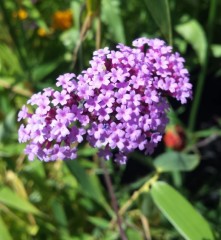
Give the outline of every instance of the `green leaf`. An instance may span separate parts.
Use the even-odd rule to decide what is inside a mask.
[[[137,230],[139,229],[127,228],[126,233],[126,234],[128,237],[128,239],[147,239],[145,238],[144,237],[142,231]]]
[[[160,30],[163,35],[172,46],[172,35],[171,24],[169,7],[168,0],[145,0],[145,2],[149,11]]]
[[[79,183],[87,194],[93,197],[95,197],[95,194],[96,190],[95,190],[93,185],[91,181],[89,176],[77,161],[67,161],[66,163],[71,173],[75,176]]]
[[[49,75],[51,73],[58,67],[62,60],[61,59],[57,59],[57,60],[51,62],[45,63],[35,67],[33,70],[32,74],[34,81],[38,82],[39,81],[43,79]]]
[[[125,34],[124,29],[123,22],[121,18],[120,11],[119,7],[120,1],[113,0],[111,1],[107,0],[103,0],[102,3],[102,10],[101,12],[102,16],[102,20],[108,25],[107,30],[110,30],[110,32],[116,42],[125,43]]]
[[[13,130],[16,131],[16,129],[17,129],[15,124],[16,114],[15,110],[14,109],[10,111],[7,115],[5,119],[5,123],[4,121],[5,126],[8,131],[12,132]]]
[[[54,199],[52,203],[52,210],[54,214],[54,218],[57,224],[57,227],[60,237],[59,239],[64,240],[69,240],[70,238],[70,234],[68,228],[68,222],[64,208],[62,204],[56,199]]]
[[[80,25],[81,13],[81,7],[82,7],[80,2],[76,1],[72,1],[70,2],[70,6],[72,10],[72,11],[74,14],[73,16],[75,25],[75,29],[79,30],[78,31],[80,30],[79,27],[81,24]]]
[[[110,223],[108,222],[110,221],[108,221],[102,217],[94,217],[90,216],[89,218],[88,216],[88,221],[92,223],[93,225],[103,229],[108,229]]]
[[[177,230],[185,239],[192,240],[214,240],[213,234],[208,223],[193,207],[184,197],[173,188],[164,182],[159,181],[154,183],[152,187],[150,192],[153,199],[155,203],[165,216]]]
[[[0,142],[2,142],[4,138],[5,133],[4,129],[5,131],[4,124],[0,122]]]
[[[211,47],[212,52],[214,57],[219,58],[221,57],[221,44],[212,44]]]
[[[90,146],[85,146],[85,147],[78,150],[78,156],[81,157],[90,157],[96,154],[97,153],[97,149],[96,148],[88,147]]]
[[[16,73],[21,74],[22,72],[22,71],[18,58],[15,53],[10,47],[3,43],[0,43],[0,62],[1,70],[6,70],[4,71],[8,73],[7,74],[13,73],[14,74]]]
[[[41,181],[46,178],[46,172],[45,174],[44,164],[43,162],[38,160],[33,160],[35,161],[29,161],[25,166],[24,164],[23,170],[24,172],[30,174],[28,175],[33,176],[37,175],[38,177],[38,181]]]
[[[207,47],[207,41],[205,33],[201,25],[195,20],[191,20],[187,22],[186,22],[175,27],[175,30],[190,44],[195,51],[198,57],[199,61],[201,65],[205,62]]]
[[[61,34],[60,35],[60,39],[63,44],[66,48],[67,50],[71,51],[74,47],[75,45],[76,47],[76,44],[79,38],[79,30],[71,28],[70,29],[65,31]],[[64,60],[62,60],[62,61],[66,60],[64,61],[72,61],[72,56],[69,51],[69,53],[64,54]]]
[[[194,169],[199,163],[200,157],[199,159],[199,155],[193,154],[187,154],[179,152],[171,151],[172,152],[167,152],[158,156],[155,160],[154,162],[154,166],[160,171],[164,172],[173,171],[190,171]]]
[[[12,240],[12,238],[10,234],[6,225],[0,215],[0,240]]]
[[[22,153],[24,149],[24,146],[26,145],[22,144],[18,143],[19,144],[13,143],[6,144],[4,145],[0,143],[0,157],[4,156],[5,157],[10,157],[14,155],[18,155]],[[1,135],[1,132],[0,134]],[[0,138],[1,140],[1,137]]]
[[[9,207],[14,208],[14,209],[28,213],[31,213],[40,215],[41,213],[36,207],[26,200],[20,197],[9,188],[7,187],[2,187],[0,190],[0,203],[2,203],[8,206]]]
[[[71,173],[75,176],[82,188],[82,191],[106,209],[109,214],[112,215],[111,210],[104,197],[101,191],[101,187],[97,178],[95,174],[91,175],[87,174],[84,168],[76,161],[66,161],[66,163]]]
[[[220,129],[217,128],[217,127],[214,127],[207,129],[194,132],[194,137],[198,138],[202,138],[211,137],[212,135],[215,136],[221,136],[221,132]]]

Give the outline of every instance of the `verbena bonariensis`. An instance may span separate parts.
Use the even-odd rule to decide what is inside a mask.
[[[28,142],[25,152],[31,161],[37,156],[40,160],[47,161],[59,159],[76,159],[78,144],[85,140],[93,147],[97,148],[99,156],[107,160],[111,158],[121,164],[126,163],[128,154],[138,149],[150,155],[161,139],[168,121],[166,113],[169,107],[167,100],[168,96],[175,98],[183,104],[192,96],[192,86],[189,82],[189,75],[187,69],[183,66],[184,60],[178,53],[172,53],[172,47],[166,45],[164,41],[156,39],[139,38],[133,42],[134,49],[119,43],[116,51],[110,50],[107,47],[94,52],[93,58],[90,62],[90,67],[77,76],[72,73],[67,73],[58,77],[56,85],[60,90],[49,88],[44,89],[41,93],[34,94],[28,101],[29,107],[23,106],[18,115],[18,120],[25,119],[19,130],[19,142]]]

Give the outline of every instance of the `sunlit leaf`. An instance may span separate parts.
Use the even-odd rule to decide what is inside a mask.
[[[6,225],[0,215],[0,240],[12,240],[12,238],[8,229]]]
[[[114,0],[111,1],[107,0],[103,0],[102,3],[102,18],[103,20],[107,25],[108,26],[107,31],[108,29],[113,37],[113,40],[117,42],[125,43],[125,35],[124,28],[120,13],[120,9],[119,7],[120,1]]]
[[[194,169],[198,164],[200,159],[199,160],[199,155],[193,154],[188,154],[179,152],[171,151],[172,152],[167,152],[160,155],[154,160],[154,164],[156,168],[163,172],[174,171],[190,171]]]
[[[39,214],[37,215],[41,214],[39,210],[36,207],[26,200],[20,197],[9,188],[7,187],[2,187],[0,190],[0,203],[2,203],[9,207],[13,208],[20,211],[28,213]]]
[[[221,57],[221,44],[212,44],[211,47],[212,52],[214,57],[219,58]]]
[[[71,28],[65,31],[60,35],[60,39],[62,42],[66,47],[68,49],[71,51],[76,45],[77,42],[79,37],[79,30],[78,30],[75,28]],[[66,61],[70,61],[74,60],[72,58],[72,54],[70,54],[66,53],[64,57]]]
[[[75,28],[76,29],[79,31],[80,24],[81,14],[81,6],[80,2],[76,1],[71,1],[70,5],[73,12],[74,12],[74,17],[73,15]]]
[[[145,239],[141,231],[136,230],[138,229],[128,228],[126,232],[126,233],[128,237],[128,239]]]
[[[208,223],[193,207],[183,196],[165,182],[159,182],[154,183],[151,189],[151,195],[155,203],[165,216],[179,232],[185,239],[192,240],[198,239],[201,240],[205,239],[206,240],[213,240],[214,238],[212,232]]]
[[[202,27],[199,23],[198,21],[193,19],[187,22],[181,24],[175,27],[175,30],[190,44],[195,51],[198,57],[200,63],[203,64],[205,60],[207,47],[207,41],[205,33]]]
[[[106,219],[99,217],[90,217],[92,216],[88,217],[88,221],[90,222],[95,226],[97,226],[104,229],[108,229],[110,223]]]
[[[21,216],[18,216],[16,212],[5,207],[4,205],[0,204],[0,211],[4,212],[4,214],[2,214],[2,219],[0,214],[0,217],[0,240],[6,240],[4,239],[8,239],[3,235],[5,234],[1,234],[5,231],[4,230],[3,228],[5,223],[4,224],[3,218],[6,219],[7,219],[7,226],[10,230],[10,233],[14,234],[13,233],[15,229],[15,224],[14,226],[10,226],[8,225],[8,221],[9,219],[15,221],[18,228],[23,229],[23,233],[27,233],[33,236],[36,235],[39,229],[39,228],[36,222],[34,221],[30,223],[31,222],[27,222],[27,219]],[[4,238],[2,239],[1,237],[2,237],[4,236]],[[8,228],[7,230],[9,231]],[[30,218],[30,215],[29,216]]]

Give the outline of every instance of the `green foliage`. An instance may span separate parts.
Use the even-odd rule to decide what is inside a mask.
[[[101,191],[101,187],[96,175],[94,174],[90,174],[92,175],[87,174],[82,166],[76,161],[70,161],[66,163],[73,176],[75,176],[82,189],[85,193],[85,195],[91,198],[100,205],[105,208],[108,209],[109,212],[111,212],[111,210],[108,205]]]
[[[159,208],[167,218],[175,227],[185,239],[208,239],[213,240],[214,238],[210,228],[206,221],[193,207],[183,196],[170,186],[167,183],[158,181],[159,182],[154,183],[151,189],[151,195],[154,201]]]
[[[172,45],[172,33],[170,16],[169,5],[168,0],[157,0],[153,1],[145,0],[145,2],[147,6],[149,11],[157,25],[161,31],[163,36],[166,38],[170,45]]]
[[[9,232],[7,227],[3,221],[0,215],[0,226],[1,238],[5,240],[12,240],[12,238]]]
[[[121,16],[119,7],[120,1],[112,0],[114,1],[103,0],[102,3],[102,16],[101,16],[104,22],[107,26],[109,31],[113,38],[113,39],[115,42],[124,43],[126,42],[125,32]]]
[[[207,48],[207,42],[204,30],[196,20],[193,19],[191,20],[176,26],[175,30],[190,44],[195,51],[198,57],[200,64],[202,64],[203,65],[205,61]]]
[[[221,38],[219,26],[221,18],[217,13],[221,5],[217,0],[205,1],[146,0],[142,1],[98,0],[43,1],[37,0],[9,0],[0,2],[0,23],[1,27],[0,42],[0,213],[0,240],[10,240],[14,239],[25,240],[33,239],[60,240],[93,240],[97,239],[108,240],[120,239],[116,218],[104,178],[104,172],[96,155],[96,149],[89,148],[86,143],[80,146],[78,159],[74,161],[46,163],[35,160],[29,163],[23,153],[24,145],[17,142],[17,112],[32,94],[47,86],[53,86],[58,75],[67,72],[79,73],[82,69],[86,68],[94,50],[106,46],[113,48],[119,42],[130,45],[135,38],[143,36],[162,38],[179,50],[185,58],[194,86],[193,107],[189,102],[190,112],[184,107],[176,109],[176,105],[169,113],[170,125],[181,125],[185,134],[185,148],[179,152],[163,147],[163,152],[159,149],[154,156],[146,157],[141,153],[133,153],[127,166],[117,166],[110,161],[106,163],[111,177],[119,208],[119,213],[123,221],[123,227],[128,239],[148,239],[159,240],[188,239],[192,240],[205,239],[212,240],[221,238],[220,221],[221,207],[221,189],[218,183],[220,169],[211,168],[212,161],[205,167],[205,157],[216,154],[210,149],[206,152],[200,150],[220,138],[220,116],[214,113],[212,126],[201,128],[206,123],[200,122],[196,127],[203,90],[205,94],[204,83],[215,79],[217,83],[220,76]],[[196,172],[202,168],[211,173],[211,178],[205,178]],[[216,204],[205,204],[207,197],[218,199]],[[56,12],[65,14],[63,19],[56,19]],[[185,198],[179,193],[170,185],[176,185]],[[202,184],[197,190],[193,189],[201,179]],[[191,187],[185,182],[191,181]],[[170,183],[161,182],[159,178]],[[187,130],[187,118],[189,123]]]
[[[199,160],[200,160],[199,156],[195,154],[188,154],[172,151],[159,155],[154,161],[154,165],[157,169],[157,170],[161,172],[180,171],[188,171],[192,170],[199,164]]]
[[[0,203],[4,204],[7,206],[17,210],[29,213],[38,214],[39,216],[40,212],[35,206],[34,206],[30,203],[24,199],[21,198],[13,192],[7,187],[2,187],[4,188],[0,188]]]

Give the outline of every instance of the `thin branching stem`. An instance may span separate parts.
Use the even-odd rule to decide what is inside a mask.
[[[111,199],[111,203],[114,211],[116,215],[118,225],[120,233],[121,239],[123,240],[127,240],[127,239],[126,235],[122,226],[122,219],[119,213],[119,211],[116,197],[113,189],[113,185],[109,174],[106,167],[105,163],[103,159],[100,160],[100,161],[102,169],[103,169],[104,177],[107,188]]]

